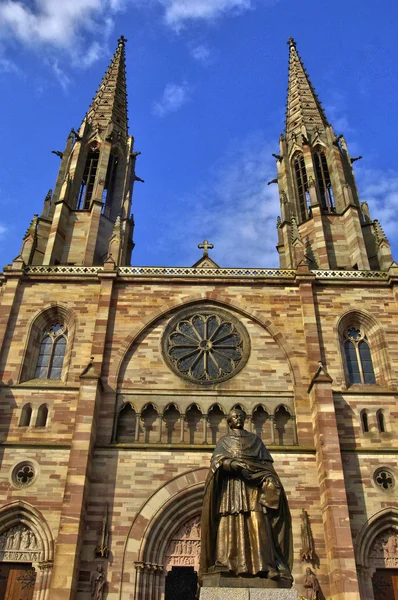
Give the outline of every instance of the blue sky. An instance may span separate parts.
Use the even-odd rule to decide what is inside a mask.
[[[266,186],[277,172],[271,152],[278,152],[278,138],[284,127],[288,61],[287,39],[292,36],[336,133],[344,133],[352,156],[364,155],[355,165],[361,200],[368,200],[372,216],[380,220],[398,258],[398,168],[395,149],[398,86],[396,30],[398,26],[398,3],[359,0],[171,0],[0,0],[0,102],[2,118],[0,160],[0,238],[1,264],[6,264],[19,253],[21,241],[34,213],[39,212],[48,189],[53,187],[60,161],[50,150],[63,150],[70,128],[79,126],[122,34],[128,38],[126,49],[130,129],[142,154],[137,161],[137,174],[146,181],[135,185],[133,204],[136,226],[133,265],[191,265],[202,255],[196,245],[206,237],[216,246],[210,255],[222,266],[278,267],[275,223],[280,210],[276,186]]]

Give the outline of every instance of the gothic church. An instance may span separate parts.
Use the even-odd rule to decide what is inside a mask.
[[[347,143],[330,125],[292,39],[289,43],[289,76],[286,125],[275,154],[280,201],[276,238],[280,269],[221,268],[208,255],[209,244],[204,241],[204,256],[191,268],[130,267],[134,224],[131,209],[137,154],[127,128],[125,41],[123,37],[79,130],[69,133],[53,193],[48,192],[40,215],[35,215],[22,242],[21,253],[1,273],[0,340],[1,355],[0,600],[194,600],[200,547],[200,516],[204,484],[215,441],[226,432],[226,413],[238,404],[247,415],[246,427],[261,436],[271,452],[285,489],[293,519],[295,589],[305,598],[310,598],[303,582],[309,567],[321,588],[310,597],[333,600],[398,600],[397,404],[398,394],[398,268],[380,224],[360,200]]]

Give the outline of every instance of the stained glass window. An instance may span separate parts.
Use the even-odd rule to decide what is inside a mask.
[[[194,382],[203,383],[210,383],[222,381],[236,374],[245,364],[249,348],[249,339],[246,331],[237,319],[225,311],[218,310],[204,309],[184,313],[184,317],[174,319],[169,325],[165,334],[163,343],[165,358],[174,371],[181,376]]]
[[[67,332],[66,327],[62,324],[56,323],[43,331],[35,374],[35,378],[61,379],[63,363],[65,355],[67,340]]]
[[[345,336],[346,340],[344,344],[345,357],[349,382],[352,384],[375,384],[376,381],[370,347],[366,336],[359,329],[352,327],[345,332]]]

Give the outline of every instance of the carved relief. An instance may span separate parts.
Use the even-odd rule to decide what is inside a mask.
[[[24,525],[20,524],[9,529],[0,536],[0,561],[31,562],[36,562],[40,560],[41,554],[41,550],[38,546],[36,537],[30,529]]]
[[[302,522],[301,527],[301,531],[302,547],[300,552],[300,556],[301,560],[309,562],[313,561],[315,557],[313,537],[310,523],[309,519],[308,514],[303,508],[301,515]]]
[[[394,568],[398,567],[398,533],[395,529],[391,528],[378,535],[371,548],[369,555],[369,565],[375,567]]]
[[[200,523],[200,516],[197,516],[184,524],[176,533],[173,537],[166,552],[165,561],[165,570],[170,571],[173,566],[192,566],[197,572],[199,568],[201,538]]]

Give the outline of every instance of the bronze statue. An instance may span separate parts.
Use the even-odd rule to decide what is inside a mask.
[[[205,574],[222,573],[229,576],[267,578],[273,580],[273,587],[291,587],[292,541],[291,518],[285,493],[280,480],[273,466],[273,459],[260,438],[244,429],[245,414],[239,409],[233,409],[227,418],[230,429],[230,433],[220,439],[211,458],[211,469],[206,481],[202,517],[202,532],[200,574],[201,582]]]
[[[100,565],[97,566],[97,571],[93,574],[91,582],[91,597],[95,600],[102,600],[105,586],[106,582],[105,576],[103,572],[103,567]]]
[[[318,600],[319,596],[320,589],[319,582],[316,576],[311,570],[310,568],[306,568],[306,574],[304,582],[304,586],[306,589],[306,600]]]

